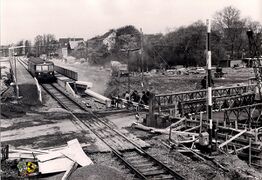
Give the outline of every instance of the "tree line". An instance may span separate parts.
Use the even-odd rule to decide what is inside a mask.
[[[103,39],[114,31],[111,30],[103,35],[92,38],[95,51],[90,51],[84,50],[83,57],[85,58],[89,57],[91,62],[100,64],[107,63],[107,61],[116,60],[126,63],[129,63],[131,70],[141,71],[141,69],[148,70],[155,68],[166,68],[178,65],[182,65],[186,67],[191,66],[204,66],[206,62],[205,58],[206,40],[206,26],[205,22],[199,20],[189,25],[176,28],[176,29],[165,34],[146,34],[142,36],[141,32],[133,26],[130,25],[119,28],[116,30],[115,44],[113,48],[109,50],[107,48],[103,43]],[[258,22],[254,21],[250,18],[243,18],[240,11],[232,6],[228,6],[214,14],[212,22],[211,37],[212,64],[219,65],[220,60],[239,59],[246,57],[251,57],[249,50],[249,41],[246,32],[251,29],[254,33],[254,38],[259,51],[261,52],[262,42],[262,25]],[[27,54],[31,53],[37,55],[55,53],[59,46],[59,44],[54,35],[50,34],[44,34],[36,36],[33,43],[27,40],[18,42],[17,45],[26,45],[25,52]],[[90,48],[87,40],[87,49]],[[131,51],[133,49],[139,49],[141,50]],[[142,59],[141,52],[143,55],[143,62]],[[141,51],[143,48],[143,54]]]
[[[37,35],[34,39],[34,41],[33,43],[29,40],[21,40],[15,45],[20,46],[24,46],[26,47],[17,49],[17,54],[25,54],[29,56],[39,56],[42,54],[48,54],[55,53],[58,48],[59,48],[59,44],[55,37],[55,35],[51,34],[45,34],[41,35]]]
[[[160,34],[149,37],[144,43],[146,48],[145,57],[146,64],[156,66],[156,64],[162,64],[166,66],[184,65],[185,66],[205,66],[206,33],[207,33],[205,22],[199,20],[188,26],[183,26],[176,29],[175,30],[164,35]],[[249,50],[249,42],[246,33],[249,29],[253,31],[256,44],[261,53],[262,37],[262,27],[260,23],[252,20],[251,18],[241,18],[241,14],[239,10],[229,5],[220,11],[215,13],[213,18],[211,32],[211,40],[212,62],[213,64],[218,65],[220,60],[239,59],[246,57],[251,57]],[[152,62],[152,60],[157,62],[159,63]]]

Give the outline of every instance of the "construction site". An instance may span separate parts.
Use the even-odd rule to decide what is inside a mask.
[[[131,26],[109,31],[101,36],[96,36],[86,41],[80,38],[60,38],[59,41],[52,40],[50,44],[38,43],[31,45],[24,42],[1,48],[0,66],[1,100],[0,146],[1,152],[1,179],[86,180],[117,180],[150,179],[157,180],[168,179],[191,180],[262,180],[262,27],[260,32],[244,28],[242,35],[245,39],[247,49],[241,50],[242,62],[236,65],[232,59],[221,60],[213,65],[212,57],[219,59],[222,51],[216,40],[223,37],[212,35],[211,19],[206,19],[205,23],[194,24],[191,28],[200,27],[201,35],[197,36],[197,43],[204,45],[203,51],[195,56],[200,59],[202,63],[194,62],[190,56],[190,44],[194,38],[188,39],[185,49],[178,51],[167,42],[173,40],[171,35],[147,35]],[[172,64],[173,57],[179,58],[181,52],[184,65]],[[222,63],[232,63],[232,65],[222,67]],[[43,35],[47,42],[51,35]],[[174,53],[170,58],[168,49]],[[236,54],[232,48],[231,54]]]

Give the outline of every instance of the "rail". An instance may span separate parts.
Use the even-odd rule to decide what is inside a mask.
[[[181,180],[185,178],[180,175],[176,172],[161,162],[159,161],[149,154],[133,141],[112,127],[102,118],[98,117],[98,116],[91,112],[90,114],[93,120],[90,120],[90,116],[87,121],[83,118],[81,117],[77,118],[84,124],[96,135],[106,144],[111,148],[113,153],[133,172],[140,178],[143,179],[157,179],[157,178],[161,179],[165,176],[173,179],[177,179]],[[139,160],[144,159],[144,164],[142,163],[138,165],[126,157],[125,155],[127,151],[121,152],[114,147],[114,144],[112,144],[108,141],[105,140],[103,136],[98,132],[100,131],[93,127],[98,123],[101,123],[108,129],[107,132],[109,132],[113,133],[131,144],[135,147],[134,150],[127,152],[131,152],[135,155],[132,157]],[[156,167],[157,167],[158,171],[153,170],[149,172],[141,170],[141,165],[145,167],[146,167],[148,163],[154,164],[152,165]],[[90,123],[94,122],[95,120],[95,124],[90,124]]]
[[[57,87],[53,84],[41,84],[41,85],[47,92],[49,94],[58,102],[61,106],[70,111],[77,112],[82,111],[86,111],[87,109],[82,105],[76,101],[72,98]]]
[[[44,85],[44,86],[47,91],[52,94],[52,95],[58,102],[62,106],[71,112],[75,120],[74,120],[76,124],[83,128],[80,124],[84,125],[86,127],[90,130],[109,147],[116,156],[134,173],[135,173],[138,178],[143,179],[153,179],[157,177],[162,179],[163,175],[165,177],[170,177],[173,179],[186,179],[150,155],[145,151],[135,142],[124,135],[109,125],[105,120],[106,119],[101,118],[97,115],[91,112],[86,113],[82,118],[83,114],[78,115],[75,109],[75,107],[71,106],[60,97],[62,95],[55,94],[54,92],[50,92],[50,87],[45,87],[54,85]],[[130,143],[130,145],[134,147],[134,150],[131,151],[136,154],[136,158],[144,158],[146,162],[150,163],[157,167],[158,171],[155,172],[153,168],[150,172],[146,171],[142,171],[139,167],[123,155],[126,152],[120,152],[117,148],[117,146],[114,141],[106,141],[103,133],[99,133],[101,127],[98,126],[99,123],[103,125],[103,127],[107,129],[107,133],[109,133],[113,136],[117,136],[119,140],[122,137],[122,141]],[[52,88],[52,90],[56,89],[58,92],[63,93],[56,88]],[[73,103],[76,101],[72,101]]]

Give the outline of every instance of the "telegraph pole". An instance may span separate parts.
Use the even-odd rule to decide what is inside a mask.
[[[213,127],[212,116],[212,95],[211,78],[211,56],[210,39],[211,27],[211,23],[210,19],[208,19],[206,20],[207,28],[207,32],[206,47],[207,56],[206,54],[207,75],[208,94],[207,101],[207,118],[209,121],[209,141],[210,153],[211,155],[212,149],[212,131]]]
[[[142,87],[144,87],[144,70],[143,67],[144,69],[143,65],[144,67],[143,58],[143,35],[142,28],[140,28],[141,36],[141,58],[142,72]]]
[[[130,67],[129,58],[129,54],[130,50],[128,48],[127,53],[128,60],[127,58],[128,61],[127,64],[128,62],[128,68],[127,66],[128,70],[128,92],[130,95]]]
[[[19,98],[19,89],[17,79],[18,81],[17,76],[17,66],[16,62],[17,64],[16,60],[17,61],[14,56],[15,52],[15,49],[17,49],[25,47],[26,46],[18,46],[14,47],[15,46],[9,48],[10,58],[10,62],[12,62],[11,65],[12,67],[12,63],[14,67],[13,71],[14,75],[13,74],[15,81],[15,85],[16,89],[15,87],[16,91],[16,97],[18,101]]]

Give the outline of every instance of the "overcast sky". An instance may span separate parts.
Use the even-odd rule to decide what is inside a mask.
[[[117,28],[126,25],[134,25],[138,28],[142,28],[144,33],[165,33],[172,28],[184,25],[188,25],[193,22],[199,20],[204,20],[213,16],[215,12],[221,10],[226,6],[232,5],[240,10],[242,17],[250,17],[254,20],[258,21],[262,24],[262,0],[1,0],[1,44],[14,43],[22,39],[26,39],[33,40],[36,35],[40,34],[49,33],[54,34],[56,38],[65,37],[83,37],[85,40],[97,35],[100,35],[113,28]]]

